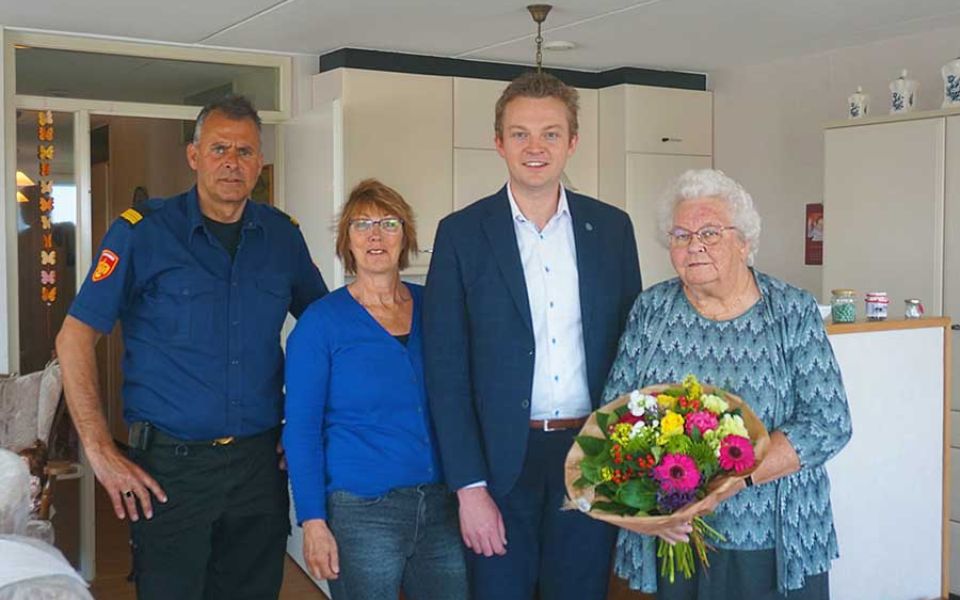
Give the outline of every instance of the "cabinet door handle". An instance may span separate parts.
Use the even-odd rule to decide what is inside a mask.
[[[682,138],[665,137],[661,137],[661,141],[665,143],[668,142],[683,142]]]

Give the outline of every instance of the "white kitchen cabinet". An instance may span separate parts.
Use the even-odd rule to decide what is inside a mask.
[[[334,176],[339,183],[334,192],[337,210],[346,201],[352,188],[361,180],[374,177],[397,190],[413,208],[417,219],[418,243],[421,250],[431,250],[438,221],[452,210],[453,172],[452,137],[453,107],[453,81],[448,77],[383,72],[352,69],[337,69],[314,77],[314,107],[334,102],[339,106],[339,152],[335,162],[338,167]],[[411,264],[407,274],[425,274],[429,261],[429,253],[421,253]]]
[[[661,194],[671,180],[686,170],[712,167],[712,94],[708,92],[629,85],[620,85],[599,90],[599,198],[624,209],[630,216],[634,226],[644,288],[675,276],[667,250],[658,242],[657,223]]]
[[[703,169],[712,167],[712,160],[710,156],[628,153],[626,159],[626,183],[625,208],[633,223],[637,245],[644,288],[676,276],[669,258],[669,251],[659,242],[658,223],[658,213],[662,192],[672,179],[688,169]]]
[[[483,149],[454,148],[454,210],[458,210],[480,199],[495,193],[504,185],[508,177],[508,171],[504,160],[495,150]]]
[[[862,297],[867,291],[884,291],[890,295],[890,312],[902,316],[905,298],[921,298],[929,315],[942,314],[943,278],[943,242],[945,119],[939,118],[828,129],[825,135],[823,290],[852,287]],[[858,314],[863,317],[863,302],[857,302]]]
[[[627,152],[712,156],[712,93],[702,91],[632,85],[622,85],[611,89],[621,88],[624,94],[624,114]]]
[[[495,152],[494,134],[495,106],[502,92],[509,82],[492,80],[484,80],[454,77],[453,82],[454,110],[454,148],[461,149],[490,150]],[[597,159],[598,137],[598,90],[578,88],[580,109],[578,117],[579,127],[579,140],[575,154],[569,159],[565,171],[565,185],[583,194],[596,198],[598,191],[598,166]],[[506,167],[499,181],[501,185],[506,182]],[[472,164],[468,160],[461,163],[467,165]],[[470,173],[462,176],[470,179]],[[482,195],[472,199],[480,199]]]

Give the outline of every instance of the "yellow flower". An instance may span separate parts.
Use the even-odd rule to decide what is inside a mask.
[[[629,423],[619,423],[614,426],[614,429],[609,438],[622,446],[626,445],[630,440],[633,428]]]
[[[661,434],[658,439],[658,444],[664,444],[667,438],[677,435],[682,434],[684,430],[684,417],[672,411],[668,411],[661,420],[660,425]]]
[[[662,410],[671,410],[676,406],[677,398],[673,396],[665,394],[658,394],[657,399],[659,406]]]
[[[605,467],[601,467],[600,472],[601,481],[606,482],[612,479],[613,472],[611,468],[607,466],[603,466]]]
[[[693,374],[688,374],[683,381],[683,386],[686,395],[689,400],[695,400],[699,399],[702,393],[702,389],[701,385],[697,379]]]

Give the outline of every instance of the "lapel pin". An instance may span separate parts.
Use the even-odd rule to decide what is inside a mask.
[[[585,223],[585,228],[587,231],[591,231],[593,230],[593,226],[590,222],[586,222],[588,223]]]

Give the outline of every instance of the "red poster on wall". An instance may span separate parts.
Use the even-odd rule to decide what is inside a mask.
[[[823,245],[823,203],[806,204],[805,235],[805,265],[822,265]]]

